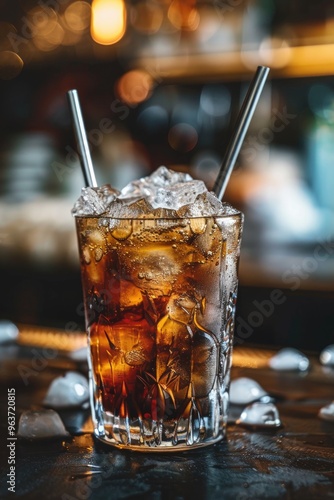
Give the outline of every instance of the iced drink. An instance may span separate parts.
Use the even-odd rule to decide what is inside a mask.
[[[144,451],[174,451],[193,448],[217,442],[224,437],[226,428],[235,305],[237,292],[237,271],[243,215],[228,204],[221,204],[213,194],[208,192],[203,182],[194,180],[189,176],[161,167],[150,176],[134,182],[119,192],[108,186],[84,189],[73,210],[76,219],[90,356],[91,403],[96,436],[105,442],[120,447]]]

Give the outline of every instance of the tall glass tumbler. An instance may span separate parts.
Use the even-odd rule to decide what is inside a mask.
[[[243,218],[241,213],[228,206],[225,216],[187,218],[139,218],[117,219],[109,217],[76,216],[89,351],[91,406],[96,436],[106,443],[122,448],[143,451],[175,451],[192,449],[215,443],[225,437],[229,396],[230,371],[233,342],[234,318],[238,282],[237,274]]]

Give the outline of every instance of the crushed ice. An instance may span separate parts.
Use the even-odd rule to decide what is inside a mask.
[[[333,367],[334,369],[334,344],[331,344],[326,347],[321,351],[320,356],[320,360],[321,364],[327,367]]]
[[[119,195],[119,191],[114,189],[108,184],[101,187],[94,188],[90,187],[82,188],[81,195],[79,199],[76,202],[72,210],[72,213],[79,216],[90,215],[96,216],[105,213],[109,205],[116,200],[117,196]]]
[[[243,426],[254,428],[276,428],[281,426],[281,422],[277,408],[273,403],[267,403],[257,402],[248,406],[244,409],[236,423]]]
[[[17,337],[19,332],[18,329],[15,324],[8,320],[0,320],[0,344],[4,344],[15,341]]]
[[[108,185],[96,188],[83,188],[81,195],[72,209],[72,214],[78,216],[92,215],[90,216],[104,215],[108,217],[119,218],[136,217],[140,216],[153,217],[161,216],[162,209],[165,217],[198,217],[218,215],[223,216],[237,213],[231,206],[225,203],[221,203],[213,193],[208,192],[203,181],[195,180],[188,174],[173,171],[161,166],[149,176],[131,182],[119,192]]]
[[[26,439],[39,439],[62,438],[70,437],[70,435],[66,430],[62,421],[58,413],[51,409],[37,410],[39,411],[29,410],[23,411],[19,420],[17,436]]]
[[[322,407],[319,411],[319,417],[324,420],[334,422],[334,400],[333,402],[326,406]]]
[[[89,388],[87,378],[76,372],[67,372],[64,376],[58,377],[52,381],[45,398],[43,402],[44,405],[53,408],[61,408],[80,407],[89,400]]]
[[[302,353],[298,350],[293,348],[283,348],[276,354],[270,358],[269,363],[270,368],[277,371],[287,371],[291,370],[298,371],[308,371],[310,364],[309,359]]]
[[[238,405],[248,404],[258,400],[262,400],[262,402],[268,402],[270,399],[267,392],[254,380],[250,378],[245,377],[241,377],[231,381],[230,388],[230,403]]]

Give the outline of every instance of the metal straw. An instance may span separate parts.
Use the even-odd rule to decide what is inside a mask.
[[[94,171],[91,157],[87,138],[83,119],[78,94],[76,89],[68,91],[67,93],[69,104],[71,110],[74,130],[75,133],[80,160],[82,170],[86,187],[97,187],[97,184]]]
[[[236,121],[235,127],[227,147],[219,173],[213,188],[216,195],[220,200],[222,199],[231,174],[242,145],[245,136],[252,118],[262,91],[270,69],[267,67],[259,66],[251,82]]]

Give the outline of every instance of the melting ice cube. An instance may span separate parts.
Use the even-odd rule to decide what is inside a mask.
[[[292,348],[283,348],[269,360],[269,364],[270,368],[279,371],[283,371],[294,370],[305,371],[309,369],[310,363],[308,358],[302,353],[296,349]]]
[[[28,439],[57,438],[64,438],[69,436],[69,434],[66,430],[62,421],[58,413],[51,409],[45,409],[36,411],[27,410],[22,413],[19,420],[17,436]]]
[[[44,405],[54,408],[65,408],[82,406],[89,398],[89,391],[87,379],[79,373],[73,372],[67,372],[64,376],[58,377],[52,381],[45,398],[43,402]]]
[[[330,367],[334,367],[334,344],[333,344],[326,347],[321,351],[320,356],[320,361],[322,365]]]
[[[271,428],[276,428],[281,426],[281,422],[280,420],[279,413],[275,405],[271,403],[264,403],[258,402],[250,405],[245,408],[236,422],[237,424],[248,427]]]
[[[263,398],[269,398],[268,394],[255,380],[246,377],[242,377],[231,381],[230,388],[230,403],[235,404],[241,405],[248,404]]]
[[[0,320],[0,344],[4,344],[10,342],[15,341],[18,335],[18,329],[15,324],[10,321],[6,320]]]
[[[334,422],[334,400],[333,402],[326,406],[322,407],[319,411],[319,417],[325,420]]]

